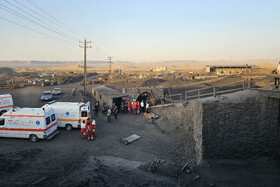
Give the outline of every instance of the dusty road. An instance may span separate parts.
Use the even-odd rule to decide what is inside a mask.
[[[51,140],[41,140],[35,144],[26,139],[0,138],[0,186],[94,186],[280,186],[279,167],[274,161],[265,158],[261,160],[257,159],[240,161],[226,161],[214,160],[200,166],[195,166],[196,162],[195,157],[195,147],[180,130],[174,134],[164,134],[146,118],[142,115],[135,116],[126,114],[119,114],[119,121],[106,122],[106,116],[101,115],[96,119],[97,123],[96,137],[93,141],[81,140],[80,129],[75,129],[71,131],[60,129],[61,132]],[[10,90],[10,92],[13,96],[15,105],[29,107],[41,107],[46,103],[40,101],[40,95],[42,91],[51,90],[56,86],[52,87],[32,87]],[[56,98],[59,101],[79,101],[83,96],[79,91],[74,97],[70,94],[75,85],[82,89],[79,84],[59,85],[63,90],[63,95]],[[126,137],[135,133],[143,137],[141,139],[129,145],[125,145],[120,142],[120,137]],[[187,163],[190,170],[179,171]],[[91,97],[87,97],[83,99],[94,101]]]

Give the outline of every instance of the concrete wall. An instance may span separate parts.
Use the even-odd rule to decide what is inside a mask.
[[[256,91],[243,91],[216,98],[207,98],[195,101],[190,103],[185,106],[181,105],[170,105],[155,107],[152,108],[152,112],[161,116],[155,123],[164,133],[171,133],[180,130],[188,136],[193,138],[189,141],[194,141],[197,160],[198,162],[208,158],[247,158],[257,156],[266,155],[271,156],[276,155],[280,155],[280,129],[278,121],[279,119],[279,100],[262,96]]]
[[[106,104],[107,105],[112,106],[113,102],[113,99],[110,98],[104,95],[103,95],[96,91],[95,92],[93,88],[91,91],[92,91],[92,95],[96,100],[97,102],[98,100],[101,106],[104,101]],[[101,95],[101,99],[100,97]]]

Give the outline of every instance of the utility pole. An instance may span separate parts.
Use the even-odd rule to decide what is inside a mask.
[[[111,66],[112,62],[113,64],[112,59],[113,57],[112,56],[108,56],[109,63],[108,61],[109,65],[110,63],[109,70],[110,75],[112,73]]]
[[[86,50],[87,48],[91,48],[93,46],[89,46],[86,44],[91,43],[91,41],[87,42],[85,38],[84,42],[79,41],[79,43],[83,43],[85,45],[81,46],[83,45],[79,45],[80,47],[84,49],[84,93],[83,93],[85,97],[86,93],[86,77],[87,71],[85,70],[87,70],[86,55]]]

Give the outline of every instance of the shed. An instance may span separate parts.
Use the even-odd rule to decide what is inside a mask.
[[[127,94],[124,94],[120,92],[117,90],[107,87],[103,85],[94,85],[92,86],[91,87],[91,92],[95,99],[101,103],[103,103],[103,102],[107,105],[112,106],[114,102],[120,109],[121,103],[124,99],[124,98],[128,96]]]

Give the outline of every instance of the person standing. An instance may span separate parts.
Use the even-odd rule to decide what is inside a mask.
[[[137,109],[137,103],[138,102],[134,101],[132,103],[132,111],[134,115],[136,115]]]
[[[107,122],[111,122],[111,110],[112,109],[108,108],[107,113]]]
[[[149,113],[149,103],[147,101],[146,108],[146,112]]]
[[[124,111],[124,102],[122,100],[121,105],[121,112],[123,115]]]
[[[130,115],[131,112],[131,103],[132,102],[128,101],[127,105],[128,107],[128,111]]]
[[[99,105],[97,101],[94,107],[94,112],[95,110],[94,116],[98,117]]]
[[[86,125],[86,133],[88,137],[88,141],[90,141],[92,132],[92,126],[90,122]]]
[[[94,118],[92,120],[92,124],[91,122],[92,126],[92,140],[95,136],[96,124],[96,122]]]
[[[140,114],[140,103],[141,102],[137,101],[137,114]]]
[[[114,113],[115,120],[118,121],[117,115],[118,113],[118,108],[119,107],[115,106]]]
[[[141,112],[144,112],[144,105],[145,107],[143,99],[140,104],[141,110]]]
[[[81,126],[82,139],[84,139],[86,130],[86,124],[85,120],[83,120]]]

